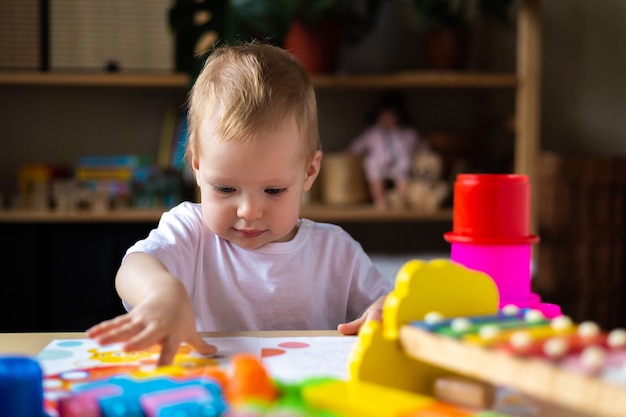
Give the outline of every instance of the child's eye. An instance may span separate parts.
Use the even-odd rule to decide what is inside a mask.
[[[233,187],[228,187],[224,186],[214,185],[213,187],[216,192],[223,194],[229,194],[234,192],[237,190]]]
[[[283,194],[286,190],[286,188],[267,188],[266,190],[265,188],[265,193],[271,195],[271,196],[275,196]]]

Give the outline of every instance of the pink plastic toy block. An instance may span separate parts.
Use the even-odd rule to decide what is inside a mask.
[[[561,314],[560,307],[554,304],[542,303],[540,297],[531,291],[531,245],[539,241],[539,237],[530,233],[530,185],[526,175],[498,174],[459,174],[454,186],[453,231],[447,233],[443,236],[451,245],[451,260],[472,269],[481,271],[489,275],[497,285],[500,295],[500,307],[511,304],[521,307],[528,307],[542,311],[546,317],[554,317]]]
[[[101,417],[102,413],[99,404],[99,398],[109,396],[120,395],[122,392],[121,388],[111,385],[105,385],[92,390],[86,391],[82,393],[68,397],[59,399],[59,414],[63,417]]]
[[[142,395],[139,400],[146,417],[158,417],[167,409],[173,416],[176,408],[191,408],[193,405],[193,414],[189,413],[180,413],[181,416],[198,415],[209,415],[211,414],[202,412],[207,405],[209,408],[214,401],[214,396],[203,387],[199,386],[184,386],[163,391],[159,391]],[[212,414],[219,415],[219,409],[215,409]]]

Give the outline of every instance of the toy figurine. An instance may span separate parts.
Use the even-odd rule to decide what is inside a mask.
[[[411,177],[407,185],[406,192],[406,204],[412,209],[420,212],[431,213],[440,208],[450,191],[450,186],[443,177],[444,164],[441,155],[432,151],[428,150],[417,153],[413,156],[412,163]]]
[[[407,186],[411,171],[412,159],[414,154],[428,148],[426,141],[420,141],[417,130],[409,124],[405,104],[400,95],[390,93],[383,96],[375,111],[372,124],[354,140],[348,148],[348,152],[363,156],[363,165],[371,196],[376,207],[380,209],[387,209],[392,205],[389,196],[390,191],[394,194],[394,198],[404,201]]]

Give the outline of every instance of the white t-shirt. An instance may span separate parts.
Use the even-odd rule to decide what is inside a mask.
[[[358,242],[338,226],[301,218],[297,234],[291,241],[271,243],[254,250],[242,248],[213,234],[204,224],[200,204],[185,202],[163,214],[157,228],[151,231],[147,238],[136,243],[126,253],[145,252],[157,257],[173,275],[182,282],[191,298],[199,331],[311,330],[335,329],[337,325],[358,318],[378,297],[387,294],[394,285],[377,270]]]

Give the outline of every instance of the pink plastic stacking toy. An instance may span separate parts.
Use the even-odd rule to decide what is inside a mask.
[[[530,186],[527,176],[510,174],[458,174],[454,187],[453,230],[444,234],[445,240],[451,243],[451,260],[469,268],[481,271],[487,274],[495,281],[500,293],[500,307],[511,304],[521,307],[528,307],[542,311],[545,316],[551,318],[561,314],[560,306],[541,302],[540,296],[531,292],[531,245],[539,241],[539,237],[530,233]]]

